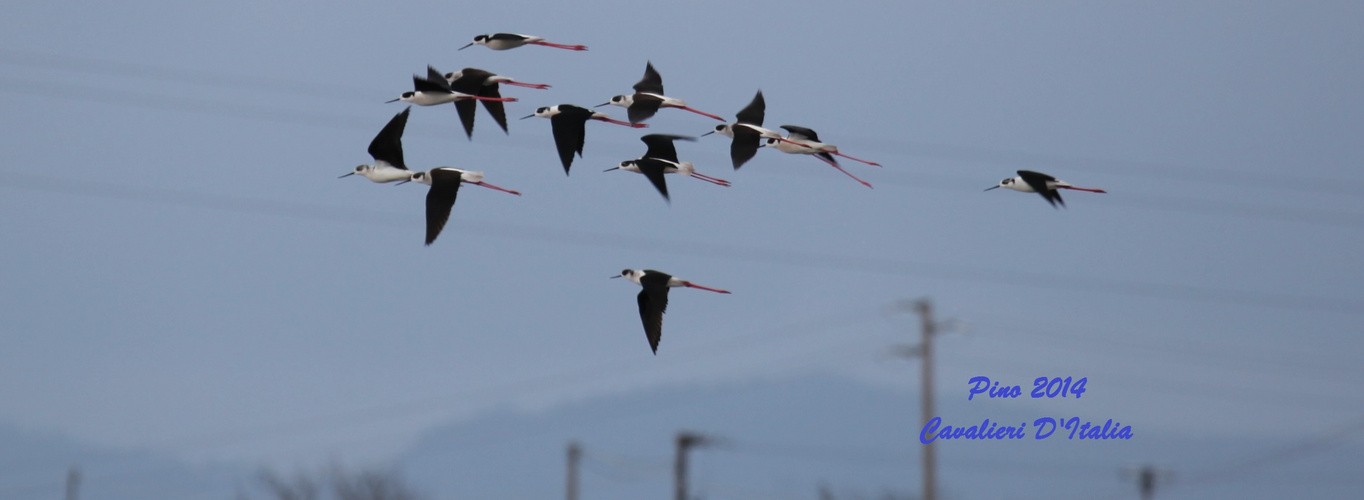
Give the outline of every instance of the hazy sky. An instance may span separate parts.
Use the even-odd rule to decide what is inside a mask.
[[[338,5],[332,2],[7,3],[0,12],[0,303],[0,422],[189,458],[295,463],[385,459],[431,424],[507,406],[531,408],[672,384],[722,383],[827,371],[893,387],[917,387],[917,365],[889,358],[886,347],[915,340],[918,320],[893,304],[925,295],[959,327],[938,341],[939,396],[965,398],[968,378],[981,374],[1029,389],[1035,376],[1089,377],[1089,391],[1080,401],[1018,400],[1017,407],[1129,422],[1145,432],[1310,437],[1359,421],[1364,408],[1357,354],[1364,346],[1364,172],[1364,4],[1349,2],[968,2],[675,2],[662,4],[508,2]],[[848,154],[885,165],[842,164],[876,187],[868,190],[814,159],[765,150],[736,173],[728,164],[728,139],[712,135],[677,148],[701,172],[733,181],[731,188],[671,177],[672,205],[665,204],[641,175],[600,171],[643,154],[642,132],[701,135],[719,122],[681,111],[662,110],[643,131],[589,122],[584,155],[564,177],[546,119],[515,121],[541,105],[598,105],[637,82],[648,60],[660,71],[668,94],[729,119],[761,89],[767,98],[767,126],[807,125]],[[465,138],[452,107],[413,108],[404,143],[408,165],[419,170],[444,165],[486,171],[488,182],[523,192],[522,198],[466,186],[439,241],[422,246],[424,185],[391,186],[338,176],[369,160],[365,146],[402,105],[390,104],[428,64],[447,72],[475,66],[553,89],[504,88],[512,130],[505,136],[481,109],[472,142]],[[608,278],[626,268],[659,269],[733,294],[674,289],[659,354],[651,356],[635,310],[636,285]],[[1038,170],[1109,194],[1064,192],[1069,208],[1056,210],[1035,194],[985,189],[1020,169]],[[459,48],[479,33],[529,33],[591,50]]]

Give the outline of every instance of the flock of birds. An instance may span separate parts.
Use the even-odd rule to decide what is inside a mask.
[[[367,149],[374,164],[361,164],[341,178],[358,174],[376,183],[415,182],[430,185],[426,200],[426,245],[432,245],[444,228],[462,184],[471,184],[520,196],[520,192],[483,182],[484,172],[442,166],[425,171],[410,171],[404,162],[401,140],[411,109],[410,105],[391,119],[374,138]],[[643,78],[633,86],[635,93],[618,95],[595,107],[613,105],[626,108],[627,121],[614,120],[608,114],[570,104],[542,107],[522,119],[537,117],[549,119],[559,158],[567,176],[575,155],[582,157],[587,121],[593,120],[634,128],[646,128],[645,121],[664,108],[681,109],[724,122],[722,117],[689,107],[685,100],[665,95],[661,75],[647,62]],[[549,85],[523,82],[474,67],[445,74],[428,65],[426,76],[413,75],[414,89],[388,102],[402,101],[424,107],[453,103],[468,138],[472,139],[478,101],[505,133],[509,130],[504,104],[518,99],[500,96],[500,84],[545,90]],[[752,101],[737,113],[735,122],[716,125],[713,131],[702,135],[721,134],[731,139],[730,154],[735,171],[755,156],[760,148],[769,147],[785,153],[811,155],[871,189],[872,185],[841,168],[835,156],[878,167],[882,165],[843,154],[837,146],[821,142],[815,130],[797,125],[781,125],[787,135],[763,127],[766,105],[760,90]],[[664,174],[681,174],[721,186],[730,186],[730,181],[698,173],[692,162],[679,161],[674,142],[678,140],[696,141],[694,137],[650,133],[641,137],[647,148],[642,157],[624,161],[607,171],[622,170],[643,174],[667,202],[671,203]],[[623,277],[643,287],[637,298],[640,317],[652,351],[657,354],[670,287],[687,287],[728,294],[726,290],[701,286],[659,271],[626,269],[613,279]],[[1064,205],[1058,188],[1103,193],[1101,189],[1077,187],[1042,173],[1020,170],[1017,177],[1006,178],[985,191],[1003,187],[1017,191],[1038,193],[1052,205]],[[552,43],[540,37],[507,33],[478,35],[459,51],[477,44],[498,51],[533,45],[580,51],[588,50],[586,46]]]

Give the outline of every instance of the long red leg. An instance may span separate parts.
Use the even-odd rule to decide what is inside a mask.
[[[486,101],[509,102],[516,102],[518,98],[502,97],[496,98],[492,97],[476,96],[463,96],[458,99],[473,99]]]
[[[836,151],[831,151],[832,154],[853,160],[862,163],[880,167],[883,166],[878,163],[863,160],[846,155]]]
[[[721,121],[726,121],[725,119],[719,116],[708,113],[684,106],[679,106],[678,108],[693,112],[699,114]]]
[[[551,43],[549,42],[538,41],[536,42],[528,42],[529,44],[533,44],[540,45],[557,48],[580,51],[584,51],[588,48],[584,45],[571,45]]]
[[[727,180],[716,178],[693,172],[691,176],[711,183],[728,187],[732,184]]]
[[[1101,189],[1089,188],[1085,188],[1070,186],[1055,186],[1060,188],[1083,191],[1101,193],[1105,193],[1107,192]]]
[[[496,190],[516,195],[521,196],[520,192],[503,188],[483,182],[470,182],[473,184]]]
[[[540,84],[526,83],[510,81],[504,81],[503,84],[515,86],[531,88],[540,89],[547,89],[551,86],[547,84]]]
[[[732,293],[726,290],[711,288],[695,284],[687,281],[683,281],[683,285],[687,287],[700,289],[720,293],[729,294]]]
[[[632,124],[628,122],[616,120],[609,118],[592,118],[594,119],[606,122],[620,125],[635,128],[645,128],[649,125],[642,123]]]
[[[814,156],[814,157],[838,170],[843,173],[869,188],[873,188],[871,184],[858,178],[840,167],[838,165],[818,156]]]

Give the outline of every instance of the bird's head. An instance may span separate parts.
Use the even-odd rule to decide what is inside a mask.
[[[638,167],[635,160],[629,160],[627,161],[622,161],[618,166],[614,167],[604,170],[604,172],[608,172],[614,170],[623,170],[630,171],[639,172]]]
[[[609,104],[629,108],[633,103],[633,97],[629,95],[618,95],[613,97],[606,103],[596,106],[599,107]]]
[[[413,172],[409,178],[407,182],[415,182],[428,185],[432,185],[431,177],[428,172]]]
[[[486,34],[482,34],[474,37],[472,42],[462,47],[457,50],[462,50],[471,46],[476,45],[485,45],[490,38],[490,36]]]
[[[616,276],[612,276],[611,278],[625,278],[629,280],[638,284],[640,278],[643,274],[643,271],[630,269],[624,269],[620,274]]]
[[[375,167],[371,165],[366,165],[362,164],[355,167],[353,171],[349,173],[343,175],[338,178],[342,178],[347,177],[353,175],[363,175],[368,172],[373,171]]]
[[[713,130],[701,135],[704,136],[717,133],[723,135],[727,137],[733,138],[734,136],[731,124],[720,124],[715,126]]]
[[[552,107],[543,107],[537,108],[533,114],[522,118],[523,119],[534,117],[550,118],[560,113],[557,105]]]

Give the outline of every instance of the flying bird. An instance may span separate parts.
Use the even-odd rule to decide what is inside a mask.
[[[441,73],[432,67],[428,66],[428,74],[425,78],[413,75],[414,91],[405,92],[398,98],[387,101],[387,103],[402,101],[408,102],[422,106],[430,106],[443,104],[460,100],[476,100],[500,102],[516,102],[516,98],[490,97],[453,91],[449,83]]]
[[[1059,193],[1057,188],[1102,193],[1107,193],[1101,189],[1077,187],[1046,174],[1025,170],[1018,170],[1018,177],[1007,178],[1000,181],[998,185],[986,189],[986,191],[1002,187],[1022,192],[1034,192],[1039,194],[1055,208],[1058,202],[1063,208],[1065,204]]]
[[[569,45],[546,42],[542,37],[508,33],[496,33],[491,35],[485,34],[475,36],[472,42],[457,50],[462,50],[474,45],[482,45],[494,50],[505,50],[519,47],[529,44],[579,51],[584,51],[588,48],[583,45]]]
[[[491,98],[501,98],[498,83],[542,89],[550,87],[544,84],[531,84],[516,82],[512,79],[477,68],[465,68],[461,71],[443,74],[443,78],[453,92]],[[455,106],[467,135],[471,140],[477,104],[473,100],[455,100]],[[508,132],[504,105],[498,100],[483,100],[484,107],[504,131]]]
[[[453,85],[456,80],[460,79],[468,74],[483,74],[488,75],[484,81],[484,85],[490,85],[494,83],[498,83],[515,86],[538,89],[548,89],[552,87],[547,84],[543,84],[519,82],[510,77],[495,74],[476,68],[466,68],[458,72],[445,73],[444,78]]]
[[[663,315],[666,311],[668,300],[668,292],[670,287],[684,287],[695,288],[719,293],[730,294],[729,291],[701,286],[655,270],[638,270],[624,269],[621,274],[612,278],[624,277],[637,284],[641,285],[643,289],[638,295],[637,299],[641,320],[652,351],[656,355],[661,336]]]
[[[409,106],[390,120],[373,139],[368,148],[368,152],[375,162],[371,165],[362,164],[356,167],[353,171],[338,178],[342,178],[358,174],[363,176],[376,183],[383,183],[409,179],[411,174],[404,163],[401,139],[407,122],[411,107]]]
[[[762,143],[762,139],[773,139],[779,141],[787,141],[780,133],[762,127],[765,113],[765,101],[760,89],[751,102],[736,114],[737,121],[733,124],[725,124],[717,125],[714,130],[701,136],[717,133],[732,138],[730,153],[733,164],[735,170],[755,156]]]
[[[644,156],[638,159],[625,161],[618,166],[604,171],[623,170],[644,174],[670,204],[670,199],[664,174],[678,173],[723,186],[731,186],[729,181],[712,177],[697,173],[691,162],[679,162],[673,140],[696,141],[692,137],[658,134],[650,134],[640,138],[648,147]]]
[[[461,184],[469,183],[520,196],[522,193],[482,182],[484,172],[466,170],[449,167],[438,167],[425,172],[417,172],[411,173],[409,180],[430,186],[426,199],[426,232],[425,243],[428,247],[434,242],[447,222]]]
[[[879,164],[853,158],[838,152],[836,146],[831,145],[820,142],[817,134],[813,129],[791,125],[782,125],[781,128],[786,129],[788,133],[787,137],[782,139],[767,138],[764,146],[773,147],[785,153],[813,155],[848,176],[867,187],[872,188],[871,184],[857,177],[843,169],[832,155],[838,155],[868,164],[879,166]]]
[[[639,123],[651,117],[662,107],[670,107],[682,109],[706,116],[724,122],[724,118],[688,107],[684,100],[665,96],[661,77],[653,67],[650,62],[646,62],[646,70],[643,78],[633,86],[635,93],[630,95],[619,95],[612,97],[609,102],[596,106],[615,105],[627,108],[627,115],[630,123]]]
[[[567,175],[574,157],[575,152],[581,157],[585,139],[585,123],[589,120],[596,120],[636,128],[645,128],[647,124],[634,124],[612,119],[607,114],[568,104],[537,108],[535,113],[522,118],[541,117],[550,119],[553,134],[561,162]]]

